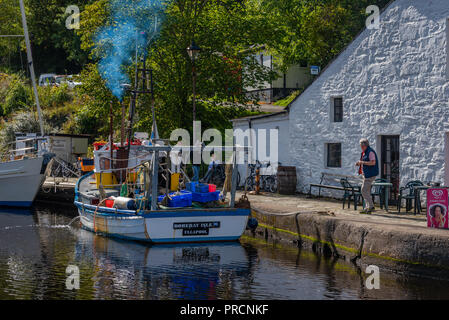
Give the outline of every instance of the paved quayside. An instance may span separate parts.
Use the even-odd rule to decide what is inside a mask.
[[[264,194],[260,195],[248,195],[254,216],[258,219],[259,225],[253,236],[262,237],[269,241],[282,242],[309,248],[325,255],[331,255],[352,261],[361,266],[373,264],[385,269],[410,275],[449,279],[449,230],[434,229],[428,228],[425,214],[415,215],[403,212],[399,215],[391,206],[389,213],[379,209],[371,215],[361,215],[352,208],[343,210],[341,201],[326,199],[310,199],[303,195],[287,196],[275,194]]]

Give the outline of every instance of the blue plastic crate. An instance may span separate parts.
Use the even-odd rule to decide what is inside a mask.
[[[191,192],[204,193],[208,193],[209,191],[209,185],[196,182],[189,182],[191,183],[186,183],[186,189]]]
[[[196,187],[196,188],[195,192],[202,193],[209,193],[209,185],[207,184],[198,184]]]
[[[200,183],[196,182],[190,182],[186,183],[186,189],[191,192],[196,192],[196,186]]]
[[[177,207],[188,207],[192,206],[192,193],[188,191],[181,191],[179,195],[178,193],[178,196],[176,192],[172,193],[169,194],[170,198],[168,202],[168,207],[174,208]],[[162,195],[158,197],[158,202],[162,202],[163,198],[164,199],[165,195]]]
[[[216,192],[201,193],[197,192],[192,192],[192,199],[194,202],[207,203],[205,202],[218,201],[219,199],[220,191],[216,191]]]

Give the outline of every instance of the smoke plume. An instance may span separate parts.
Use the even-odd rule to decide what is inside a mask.
[[[106,82],[107,86],[118,99],[122,100],[124,93],[124,89],[123,84],[129,84],[130,80],[126,69],[136,60],[136,49],[139,56],[141,56],[147,48],[150,43],[157,37],[160,24],[163,18],[164,6],[163,0],[110,0],[110,16],[106,25],[98,31],[94,39],[97,50],[97,55],[100,59],[98,65],[98,69],[100,74]]]

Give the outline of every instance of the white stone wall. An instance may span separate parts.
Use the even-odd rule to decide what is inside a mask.
[[[278,144],[267,147],[267,151],[277,151],[278,155],[277,160],[281,165],[285,165],[290,161],[289,156],[289,132],[288,113],[284,114],[276,115],[252,120],[252,128],[254,129],[254,133],[252,137],[252,142],[254,146],[253,151],[253,159],[256,159],[260,161],[265,161],[268,159],[262,159],[257,156],[258,155],[257,142],[258,144],[257,130],[261,129],[265,129],[267,133],[267,143],[270,144],[270,129],[278,129]],[[234,130],[239,129],[246,131],[248,128],[248,121],[246,120],[234,120],[233,126]],[[241,186],[244,182],[244,177],[246,177],[247,165],[239,165],[239,170],[241,177]],[[276,158],[270,158],[269,160],[274,168],[269,172],[272,173],[277,167]]]
[[[357,171],[354,165],[360,155],[359,138],[367,137],[380,156],[380,145],[376,144],[379,135],[400,135],[400,173],[401,185],[412,179],[444,182],[445,132],[449,132],[449,99],[447,56],[447,21],[449,17],[449,0],[396,0],[380,16],[380,30],[365,30],[322,74],[291,106],[290,117],[290,159],[298,168],[298,188],[302,191],[308,190],[308,184],[319,182],[321,172],[355,175]],[[342,142],[342,168],[325,168],[325,142]],[[330,123],[331,97],[342,96],[344,100],[344,119],[342,123]]]

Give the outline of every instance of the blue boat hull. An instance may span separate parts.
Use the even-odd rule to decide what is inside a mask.
[[[5,207],[17,207],[28,208],[32,206],[33,202],[31,201],[0,201],[0,206]]]
[[[84,229],[100,234],[116,238],[162,244],[175,243],[217,242],[228,241],[238,241],[245,230],[250,211],[249,209],[233,209],[229,208],[207,209],[186,209],[153,211],[140,214],[130,210],[122,210],[88,205],[75,201],[79,211],[81,224]]]

